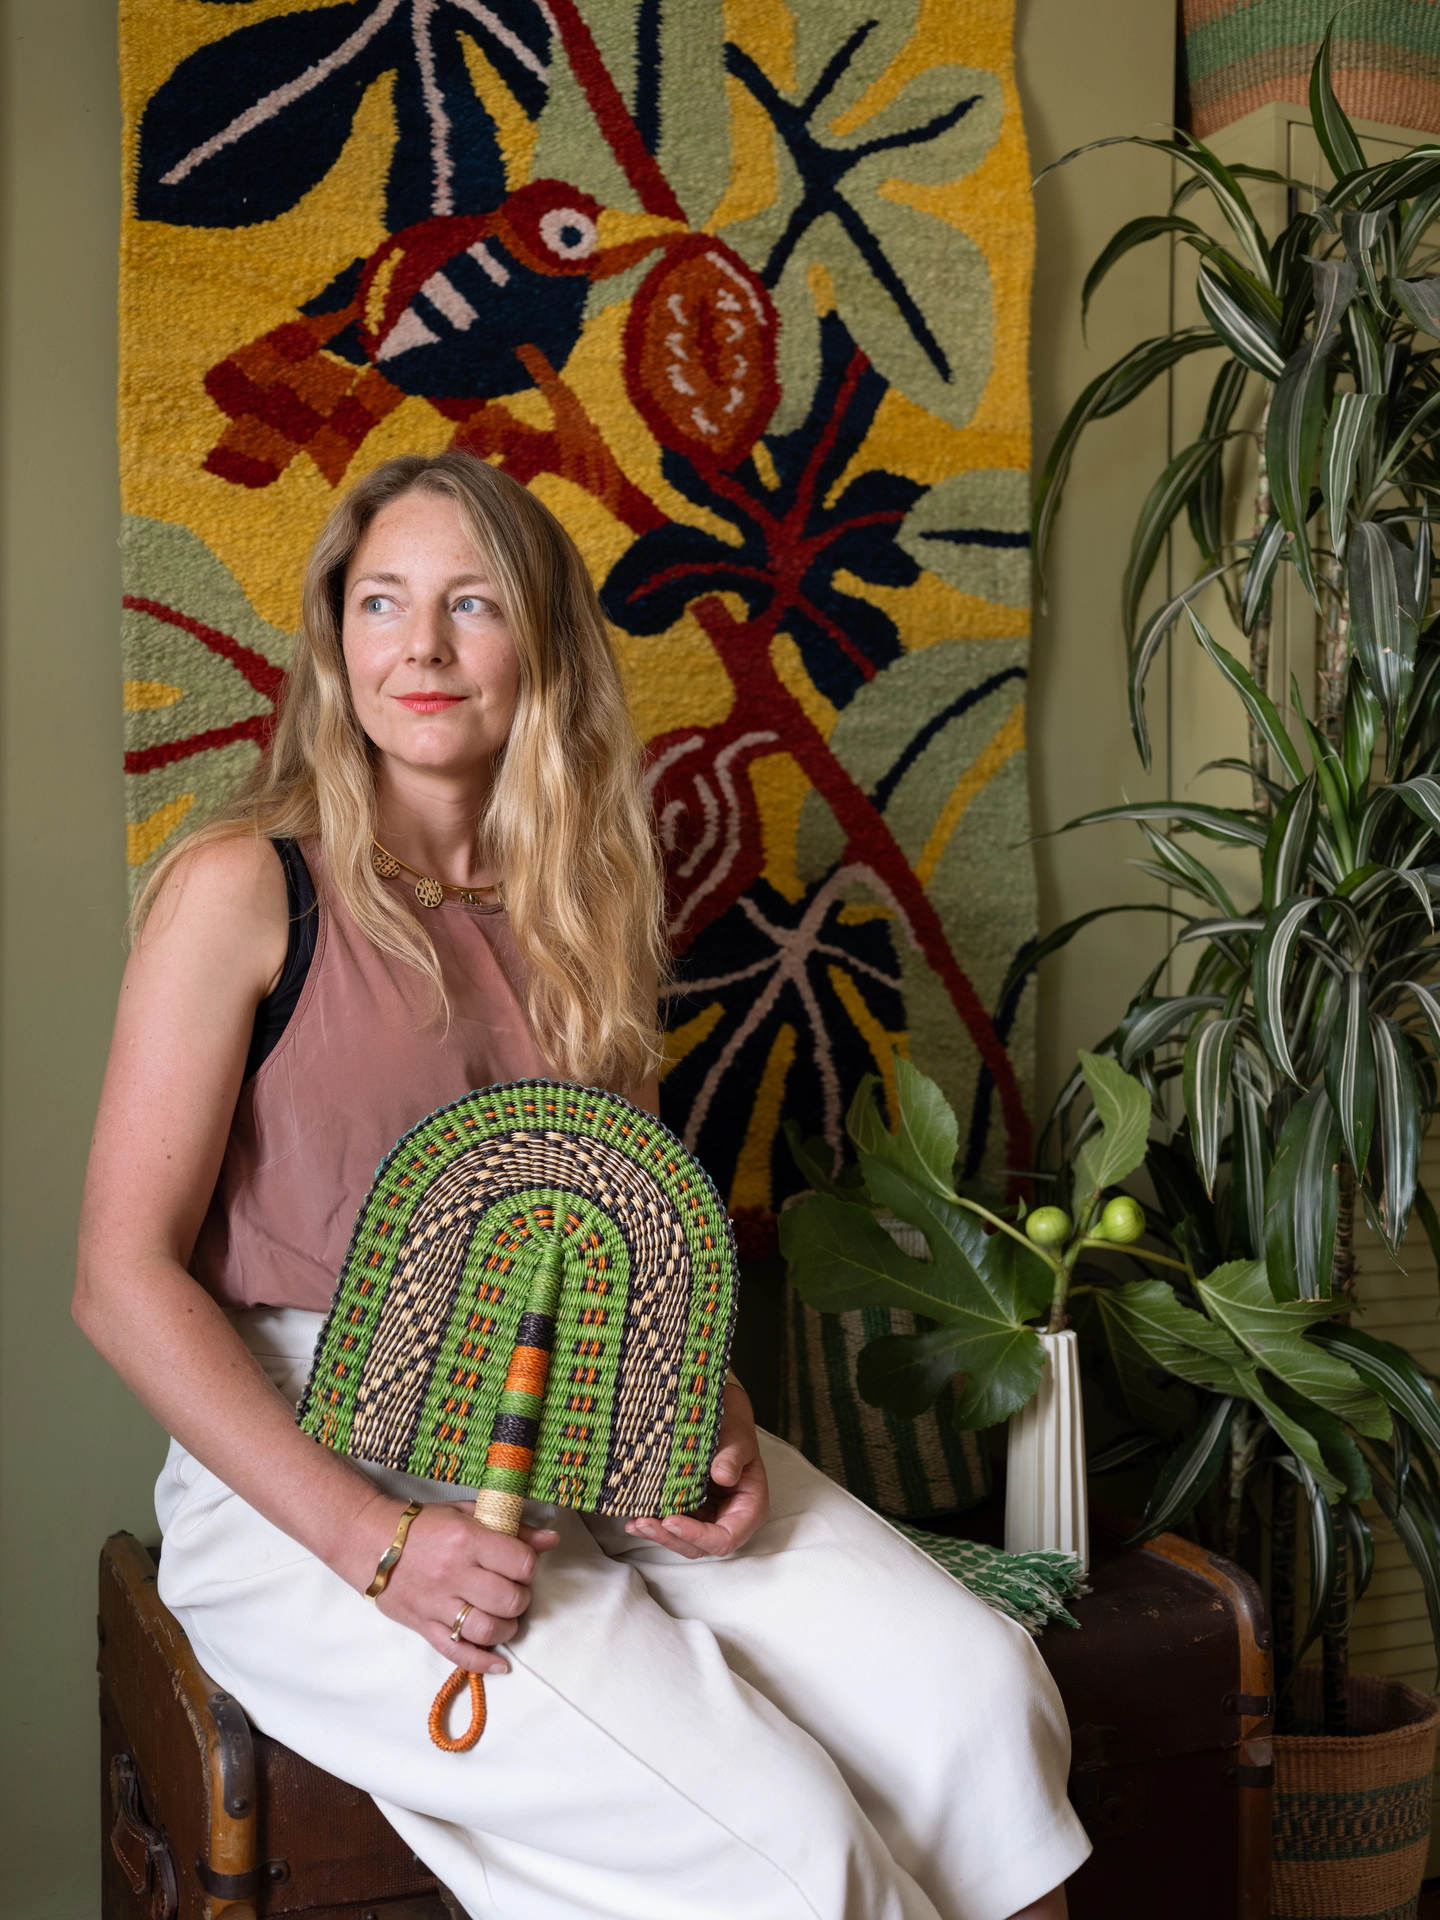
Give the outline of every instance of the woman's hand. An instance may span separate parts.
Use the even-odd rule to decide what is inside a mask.
[[[518,1539],[496,1533],[476,1523],[466,1505],[426,1504],[410,1527],[404,1551],[375,1605],[389,1617],[416,1632],[455,1665],[478,1674],[507,1673],[509,1664],[490,1648],[509,1639],[529,1604],[538,1557],[560,1543],[556,1531],[523,1526]],[[376,1564],[400,1517],[400,1507],[387,1498],[382,1505],[389,1533],[375,1558]],[[469,1604],[458,1641],[450,1638],[456,1617]],[[369,1584],[370,1572],[365,1574],[361,1588]]]
[[[764,1525],[769,1513],[768,1485],[748,1393],[734,1380],[726,1386],[717,1452],[710,1471],[711,1493],[705,1505],[696,1515],[672,1515],[663,1519],[639,1518],[627,1521],[626,1531],[691,1559],[725,1556],[739,1549]]]

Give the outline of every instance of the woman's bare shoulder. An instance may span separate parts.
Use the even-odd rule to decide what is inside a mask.
[[[187,946],[197,941],[207,947],[235,945],[262,958],[262,970],[267,973],[282,966],[290,921],[285,874],[272,842],[247,832],[199,843],[181,853],[161,882],[136,944],[139,950],[169,945],[175,935]]]

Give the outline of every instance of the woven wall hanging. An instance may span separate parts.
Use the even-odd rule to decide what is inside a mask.
[[[707,1174],[654,1116],[604,1091],[540,1081],[486,1088],[436,1112],[400,1140],[381,1166],[360,1213],[298,1415],[302,1429],[340,1453],[477,1491],[475,1517],[498,1532],[516,1533],[525,1496],[588,1512],[627,1517],[692,1511],[704,1502],[719,1420],[735,1306],[735,1252],[727,1215]],[[472,1746],[484,1728],[484,1683],[456,1669],[431,1713],[432,1738],[451,1750]],[[443,1734],[444,1713],[469,1679],[472,1726],[458,1741]]]
[[[612,624],[664,841],[678,974],[661,1108],[720,1185],[746,1251],[773,1251],[775,1209],[802,1185],[781,1131],[786,1117],[838,1148],[853,1086],[906,1047],[962,1116],[962,1174],[1030,1165],[1031,989],[998,990],[1035,931],[1023,721],[1030,617],[1027,334],[1033,218],[1012,47],[1014,0],[253,0],[248,5],[121,0],[124,145],[121,404],[129,853],[134,874],[234,789],[270,739],[308,547],[342,489],[389,455],[462,445],[503,466],[555,510],[583,550]]]

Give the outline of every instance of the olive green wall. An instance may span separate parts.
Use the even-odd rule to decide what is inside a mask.
[[[114,321],[118,156],[114,0],[0,0],[0,890],[0,1694],[0,1920],[92,1920],[99,1906],[93,1626],[95,1555],[115,1527],[153,1535],[150,1487],[164,1444],[156,1429],[70,1328],[67,1305],[81,1174],[120,966],[124,893],[117,599]],[[1102,428],[1078,465],[1051,575],[1051,614],[1038,625],[1031,741],[1038,824],[1144,790],[1125,729],[1115,606],[1129,523],[1165,449],[1165,395]],[[1168,279],[1161,250],[1128,262],[1098,303],[1087,351],[1077,321],[1079,279],[1105,236],[1163,186],[1163,162],[1106,152],[1041,185],[1034,353],[1038,455],[1081,384],[1136,337],[1165,325]],[[1172,0],[1021,0],[1020,75],[1037,167],[1083,139],[1164,123],[1171,116]],[[1075,955],[1048,964],[1041,992],[1042,1092],[1121,1009],[1153,931],[1112,920]],[[1047,924],[1105,900],[1129,896],[1122,859],[1134,849],[1119,835],[1040,844],[1042,899]],[[1154,696],[1164,742],[1164,686]]]

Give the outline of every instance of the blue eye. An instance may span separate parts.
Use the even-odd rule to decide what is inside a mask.
[[[464,596],[456,604],[456,611],[462,613],[474,612],[479,610],[481,602],[474,596]]]
[[[371,613],[382,611],[388,603],[387,596],[372,595],[366,597],[362,603],[362,610]]]

